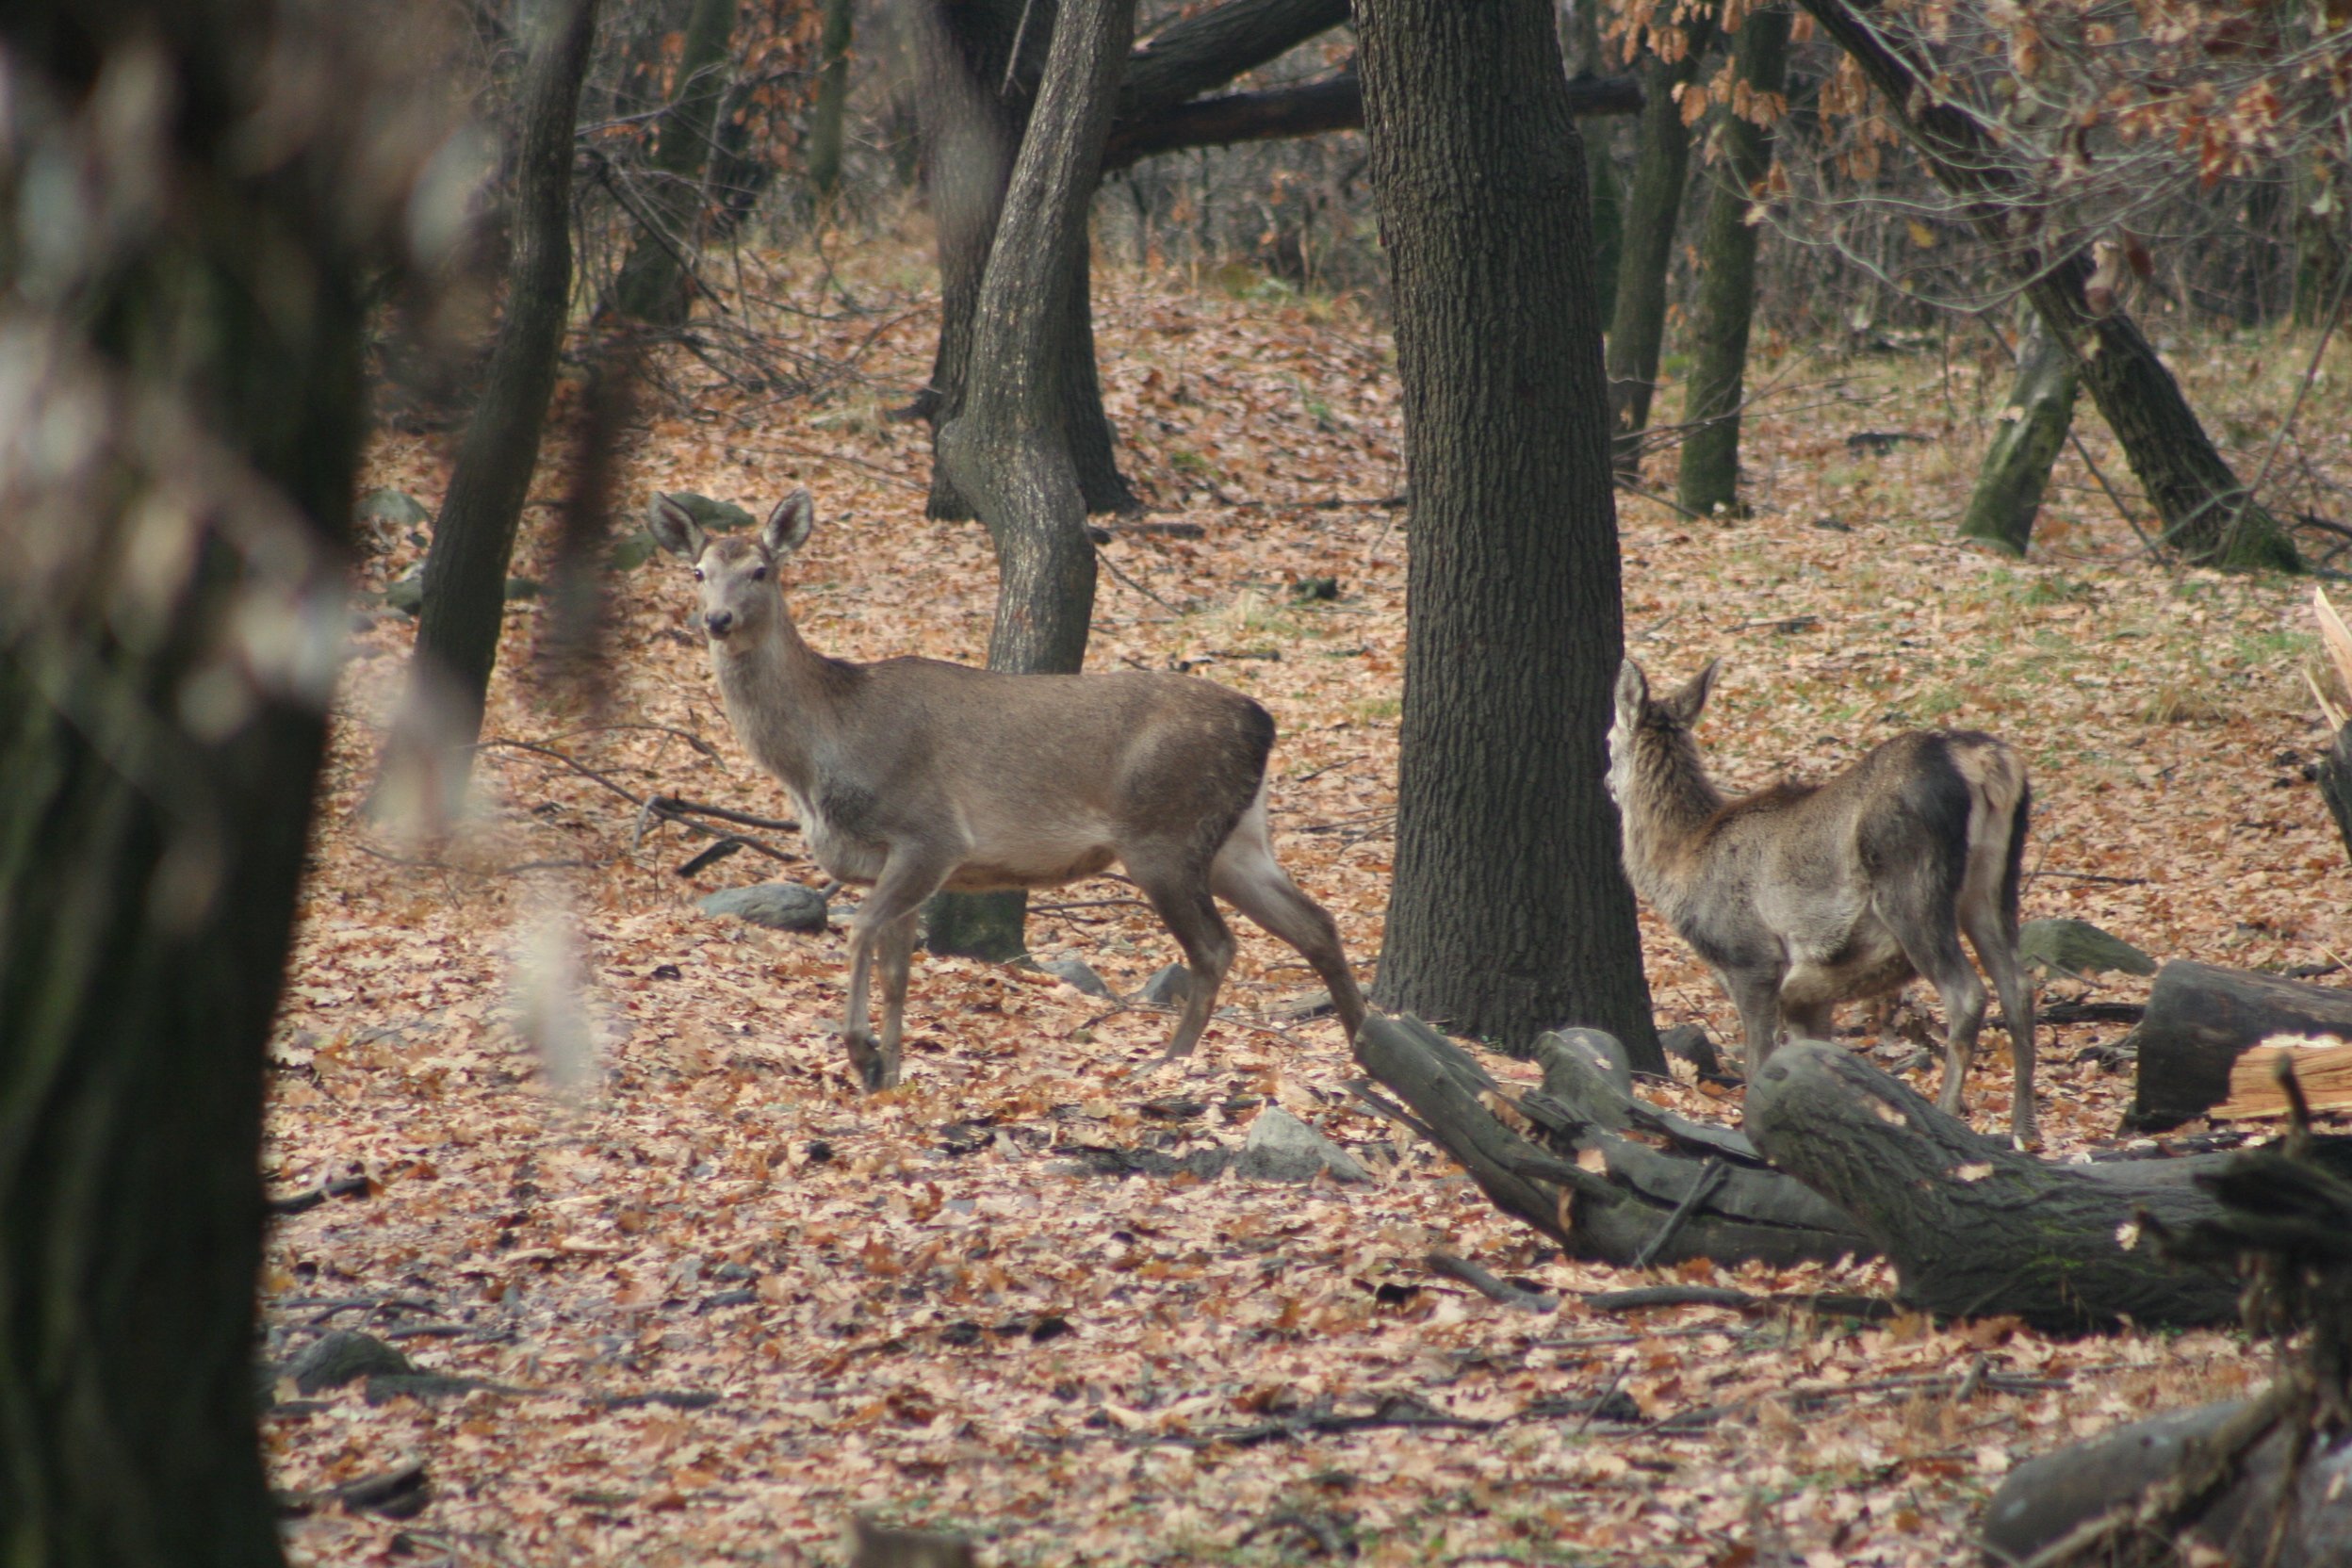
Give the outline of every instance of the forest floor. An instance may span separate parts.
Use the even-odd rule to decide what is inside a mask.
[[[834,1562],[851,1512],[971,1531],[989,1562],[1667,1562],[1947,1563],[1966,1560],[1984,1497],[2015,1463],[2124,1420],[2238,1392],[2263,1376],[2267,1353],[2216,1331],[2053,1340],[2007,1323],[1750,1319],[1715,1308],[1607,1316],[1578,1296],[1641,1282],[1572,1261],[1490,1206],[1449,1160],[1360,1112],[1336,1024],[1274,1021],[1312,979],[1289,950],[1248,927],[1221,1018],[1190,1063],[1156,1065],[1168,1017],[1108,1004],[1032,971],[917,957],[905,1087],[870,1100],[855,1093],[839,1041],[850,892],[825,934],[789,936],[700,914],[696,895],[780,873],[749,852],[681,879],[697,840],[640,825],[630,795],[661,791],[779,817],[790,806],[729,736],[689,612],[688,574],[663,557],[621,580],[601,707],[565,707],[536,674],[537,603],[513,605],[466,826],[432,854],[361,814],[414,631],[394,611],[364,612],[341,703],[274,1066],[268,1173],[276,1193],[366,1177],[273,1229],[265,1284],[271,1353],[289,1357],[330,1326],[391,1336],[421,1367],[494,1386],[369,1405],[355,1387],[284,1403],[265,1422],[276,1484],[312,1490],[421,1461],[432,1496],[403,1521],[321,1509],[287,1526],[297,1563]],[[2307,583],[2151,564],[2071,452],[2028,563],[1996,560],[1950,539],[2007,374],[1922,352],[1815,351],[1773,365],[1747,441],[1753,518],[1699,522],[1620,493],[1629,647],[1664,679],[1723,654],[1728,672],[1701,733],[1726,781],[1826,775],[1903,727],[1980,726],[2027,753],[2036,799],[2025,915],[2085,917],[2157,956],[2311,972],[2352,956],[2344,855],[2299,765],[2320,746]],[[1391,339],[1370,308],[1231,272],[1203,277],[1104,266],[1097,275],[1101,363],[1127,473],[1200,539],[1120,535],[1105,547],[1089,667],[1194,668],[1272,710],[1277,846],[1369,973],[1386,901],[1409,531]],[[982,659],[995,580],[983,531],[923,517],[928,440],[881,415],[924,379],[936,323],[922,250],[899,238],[772,267],[753,325],[821,387],[749,391],[688,361],[623,458],[627,503],[676,487],[764,510],[798,483],[817,494],[818,531],[786,575],[792,612],[824,652]],[[1364,1187],[1089,1175],[1086,1149],[1232,1145],[1272,1104],[1361,1152],[1377,1178]],[[2242,471],[2260,468],[2310,340],[2182,336],[2173,360]],[[1037,899],[1034,955],[1082,957],[1126,995],[1175,954],[1131,888],[1106,879]],[[2131,1082],[2084,1052],[2124,1033],[2110,1023],[2045,1033],[2043,1123],[2052,1158],[2114,1142]],[[588,1090],[552,1090],[521,1021],[560,992],[567,942],[603,1061]],[[1644,912],[1644,944],[1658,1017],[1737,1041],[1735,1014],[1693,956]],[[2287,458],[2311,483],[2352,480],[2351,351],[2334,350]],[[436,504],[455,444],[451,433],[381,435],[368,479]],[[1513,1313],[1427,1269],[1438,1247],[1563,1296],[1556,1315]],[[1886,1290],[1886,1269],[1676,1271],[1772,1291]],[[2006,1051],[1989,1042],[1969,1092],[1979,1127],[2006,1125]],[[421,539],[392,529],[361,568],[376,591],[416,564]],[[565,477],[547,467],[516,569],[535,575]],[[1945,1382],[1979,1358],[2036,1386],[1953,1400]],[[1687,1112],[1737,1120],[1737,1098],[1685,1083],[1658,1091]],[[2050,982],[2045,997],[2143,998],[2146,981]],[[1638,1421],[1550,1413],[1615,1389]],[[1455,1417],[1318,1432],[1305,1416]],[[2082,433],[2110,482],[2126,471],[2086,408]],[[1336,600],[1299,599],[1296,581],[1336,577]],[[1644,488],[1672,491],[1670,452]]]

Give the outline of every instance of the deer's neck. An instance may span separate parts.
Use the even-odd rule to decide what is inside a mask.
[[[1681,744],[1649,744],[1639,749],[1628,800],[1622,807],[1626,869],[1638,890],[1656,903],[1671,883],[1674,867],[1707,824],[1721,810],[1725,799],[1710,779],[1695,748],[1686,741]]]
[[[804,801],[814,794],[819,760],[836,721],[837,681],[828,678],[836,664],[808,646],[788,616],[778,612],[762,637],[743,643],[713,643],[710,651],[715,675],[733,729],[753,757]]]

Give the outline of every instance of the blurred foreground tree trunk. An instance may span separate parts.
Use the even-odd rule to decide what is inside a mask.
[[[970,366],[961,407],[938,434],[938,466],[958,495],[968,498],[994,542],[1001,579],[988,667],[1015,673],[1076,673],[1083,667],[1095,590],[1095,552],[1086,531],[1086,500],[1063,414],[1069,406],[1059,379],[1070,368],[1056,350],[1059,330],[1071,317],[1068,291],[1084,284],[1088,212],[1133,25],[1134,0],[1062,0],[1040,90],[1007,188],[974,309]],[[932,901],[928,923],[930,949],[1002,960],[1023,953],[1024,894],[940,894]]]
[[[1604,743],[1622,648],[1619,562],[1582,151],[1546,0],[1363,0],[1356,18],[1377,209],[1393,270],[1410,495],[1409,615],[1394,885],[1378,979],[1380,1005],[1523,1050],[1545,1028],[1580,1023],[1616,1034],[1639,1069],[1664,1070],[1643,979],[1632,896],[1620,870],[1615,814],[1604,792]]]
[[[1721,167],[1708,190],[1699,247],[1690,335],[1691,353],[1677,482],[1680,505],[1701,514],[1739,512],[1738,475],[1745,367],[1755,302],[1758,229],[1749,220],[1772,165],[1772,123],[1781,111],[1792,15],[1785,4],[1772,4],[1749,12],[1740,26],[1733,50],[1735,79],[1748,100],[1748,113],[1739,111],[1740,97],[1718,107]]]
[[[1693,82],[1713,33],[1713,11],[1707,11],[1665,36],[1681,53],[1669,61],[1653,48],[1644,53],[1639,69],[1644,96],[1634,172],[1624,201],[1621,249],[1607,350],[1609,404],[1616,466],[1629,475],[1638,469],[1641,437],[1647,428],[1662,347],[1669,277],[1687,174],[1690,136],[1675,91]],[[1672,8],[1660,7],[1658,24],[1663,26]]]
[[[1937,93],[1936,70],[1863,16],[1849,0],[1797,0],[1879,89],[1880,99],[1937,182],[1967,204],[1967,219],[2003,257],[2048,331],[2077,357],[2082,382],[2116,437],[2164,525],[2164,541],[2197,565],[2296,569],[2301,562],[2292,543],[2220,455],[2152,345],[2122,308],[2095,308],[2090,296],[2092,259],[2080,250],[2055,258],[2017,240],[2017,212],[2030,198],[2025,173],[2012,165],[1972,115]]]
[[[508,565],[538,455],[567,318],[573,273],[570,231],[574,126],[580,91],[593,47],[596,0],[568,0],[547,9],[523,78],[514,164],[516,181],[505,307],[482,391],[463,440],[423,566],[421,612],[402,724],[461,783],[478,733],[502,625]]]
[[[1989,543],[2012,555],[2024,556],[2054,462],[2071,427],[2079,383],[2074,356],[2043,326],[2038,316],[2028,311],[2015,387],[1999,419],[1959,531],[1961,536]]]
[[[42,243],[11,229],[0,250],[0,400],[20,414],[0,421],[0,1561],[16,1565],[269,1568],[283,1557],[257,1443],[253,1361],[265,1207],[260,1165],[266,1046],[290,937],[345,612],[343,550],[364,425],[362,274],[382,271],[439,132],[394,96],[381,33],[341,8],[216,0],[107,5],[0,14],[11,123],[0,168],[13,226],[37,162],[83,172],[45,187]],[[21,410],[78,411],[73,441]],[[269,158],[254,156],[253,126],[271,126]]]
[[[684,35],[675,88],[661,124],[650,166],[651,180],[636,195],[636,233],[613,289],[614,305],[624,316],[654,325],[673,326],[686,319],[695,285],[689,269],[696,246],[698,221],[704,204],[703,175],[714,147],[720,106],[728,86],[737,0],[694,0]],[[564,121],[567,182],[572,117]],[[528,123],[520,134],[525,144],[537,148]]]

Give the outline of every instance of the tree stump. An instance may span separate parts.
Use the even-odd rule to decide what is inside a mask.
[[[1493,1078],[1468,1053],[1415,1018],[1375,1015],[1359,1031],[1356,1054],[1368,1071],[1408,1103],[1429,1135],[1456,1157],[1494,1204],[1552,1238],[1573,1256],[1622,1266],[1670,1264],[1696,1256],[1728,1264],[1756,1259],[1778,1265],[1870,1255],[1875,1249],[1852,1219],[1788,1176],[1772,1169],[1740,1134],[1675,1117],[1631,1097],[1621,1045],[1597,1030],[1542,1036],[1531,1054],[1545,1072],[1544,1089],[1514,1092]],[[1657,1136],[1666,1147],[1653,1148],[1628,1134]]]
[[[2229,1097],[2232,1064],[2248,1049],[2274,1034],[2334,1036],[2352,1041],[2352,991],[2189,961],[2168,962],[2158,973],[2139,1032],[2137,1083],[2131,1122],[2140,1129],[2164,1129],[2203,1114]]]
[[[2176,1160],[2066,1167],[2046,1163],[1973,1131],[1898,1082],[1833,1044],[1800,1040],[1778,1049],[1750,1085],[1745,1127],[1767,1157],[1853,1217],[1897,1268],[1900,1299],[1916,1308],[1949,1316],[2014,1315],[2041,1331],[2073,1331],[2112,1327],[2127,1319],[2141,1325],[2216,1324],[2236,1316],[2237,1288],[2223,1278],[2165,1264],[2136,1241],[2135,1215],[2144,1210],[2175,1230],[2219,1215],[2218,1201],[2189,1180],[2212,1161]]]

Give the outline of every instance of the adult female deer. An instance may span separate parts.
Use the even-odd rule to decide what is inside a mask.
[[[1168,1056],[1187,1055],[1208,1021],[1235,943],[1213,899],[1219,896],[1299,951],[1323,980],[1350,1039],[1366,1010],[1330,915],[1299,890],[1274,858],[1266,820],[1265,774],[1275,725],[1257,702],[1197,678],[1165,674],[1010,675],[912,657],[859,664],[818,655],[797,633],[779,587],[778,565],[809,537],[814,502],[801,489],[780,502],[757,538],[707,538],[689,514],[663,496],[654,502],[649,530],[662,547],[694,564],[702,625],[725,706],[740,742],[791,793],[813,858],[841,882],[872,886],[854,924],[845,1036],[851,1061],[869,1092],[895,1085],[915,922],[922,904],[941,888],[964,891],[1058,886],[1122,863],[1183,948],[1191,978]],[[878,955],[884,992],[882,1036],[868,1033],[870,972]]]
[[[2021,1145],[2034,1141],[2033,998],[2017,951],[2017,905],[2031,794],[2023,766],[2005,743],[1975,731],[1911,732],[1877,746],[1850,770],[1819,786],[1784,783],[1728,801],[1710,781],[1691,732],[1721,667],[1712,661],[1681,691],[1654,700],[1641,666],[1627,658],[1618,679],[1608,785],[1621,813],[1624,865],[1633,885],[1713,969],[1740,1013],[1751,1080],[1774,1047],[1783,1021],[1800,1037],[1829,1039],[1836,1003],[1889,993],[1919,974],[1935,985],[1947,1013],[1947,1051],[1939,1107],[1956,1115],[1985,1006],[1985,988],[1959,945],[1964,931],[2000,992],[2016,1065],[2011,1131]]]

